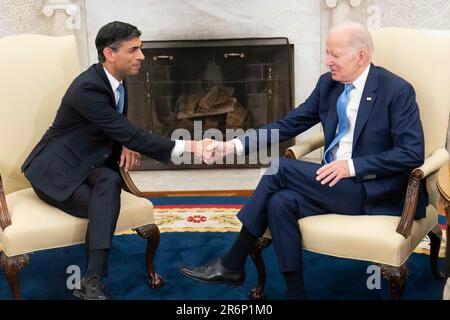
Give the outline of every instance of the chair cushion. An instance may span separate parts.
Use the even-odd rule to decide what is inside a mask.
[[[0,239],[4,251],[7,256],[12,256],[42,250],[67,246],[84,243],[88,220],[71,216],[58,209],[51,206],[40,200],[31,188],[28,188],[6,195],[7,204],[11,216],[12,224],[3,231],[0,231]],[[137,197],[127,192],[122,191],[121,196],[121,209],[116,229],[116,234],[134,228],[154,223],[153,206],[151,202],[144,198]]]
[[[332,214],[313,216],[298,220],[302,234],[303,245],[306,250],[338,257],[368,261],[395,266],[401,266],[417,246],[434,226],[438,223],[437,211],[433,206],[428,205],[425,219],[415,220],[410,237],[406,239],[395,231],[401,217],[387,216],[375,216],[365,215],[355,216]]]

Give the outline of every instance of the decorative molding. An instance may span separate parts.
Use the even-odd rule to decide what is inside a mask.
[[[55,35],[62,35],[75,33],[74,30],[80,30],[82,18],[81,15],[81,8],[85,0],[2,0],[0,3],[0,37],[16,34],[22,34],[27,33],[32,34]]]
[[[339,2],[339,4],[341,4],[347,1],[352,7],[356,7],[360,5],[361,4],[361,0],[326,0],[326,4],[328,7],[333,8],[337,6]]]
[[[86,68],[88,65],[88,50],[86,22],[85,0],[45,0],[45,4],[43,4],[41,11],[43,16],[45,16],[49,27],[49,34],[53,36],[61,36],[70,34],[74,34],[77,40],[78,49],[82,68]]]
[[[356,7],[360,5],[361,4],[361,0],[350,0],[350,4],[352,7]]]
[[[65,11],[68,16],[71,17],[75,16],[79,11],[79,7],[78,5],[73,3],[69,0],[47,0],[47,3],[43,5],[42,11],[45,15],[49,17],[54,15],[55,11],[57,10],[61,11],[61,10]]]
[[[447,0],[376,0],[375,3],[381,13],[380,17],[381,19],[380,26],[395,26],[419,29],[450,29],[450,2]]]
[[[332,10],[331,15],[331,27],[335,26],[344,21],[349,20],[359,20],[360,11],[356,10],[361,4],[361,0],[325,0],[326,6]]]
[[[368,5],[363,12],[363,13],[367,15],[365,17],[366,25],[369,29],[374,28],[380,28],[381,26],[381,19],[382,15],[380,6],[373,4]]]
[[[41,34],[48,35],[48,29],[46,21],[40,12],[43,4],[43,0],[2,0],[0,3],[0,37],[16,34],[28,33],[31,34]]]
[[[81,23],[80,6],[79,1],[75,0],[46,0],[45,4],[42,7],[42,12],[45,16],[50,18],[51,28],[51,35],[63,35],[70,34],[74,33],[74,29],[79,30],[81,27]]]

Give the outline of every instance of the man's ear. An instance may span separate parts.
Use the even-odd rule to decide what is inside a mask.
[[[366,49],[365,48],[361,48],[358,55],[359,59],[358,65],[360,66],[364,65],[366,60],[367,60],[368,54]]]
[[[107,47],[106,46],[103,50],[103,54],[106,60],[111,62],[115,60],[114,56],[114,52],[111,48]]]

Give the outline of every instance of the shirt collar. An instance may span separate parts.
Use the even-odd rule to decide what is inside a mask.
[[[110,74],[108,70],[104,67],[103,68],[111,85],[111,87],[113,90],[113,92],[117,90],[118,86],[122,83],[122,81],[118,81],[115,77]]]
[[[360,76],[354,81],[353,82],[354,87],[362,94],[370,69],[370,64],[369,64]]]

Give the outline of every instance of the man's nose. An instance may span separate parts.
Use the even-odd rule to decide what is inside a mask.
[[[331,66],[333,63],[332,59],[330,58],[332,57],[327,57],[326,64],[327,66]]]
[[[143,61],[144,59],[145,61],[145,56],[140,48],[139,51],[138,59]]]

